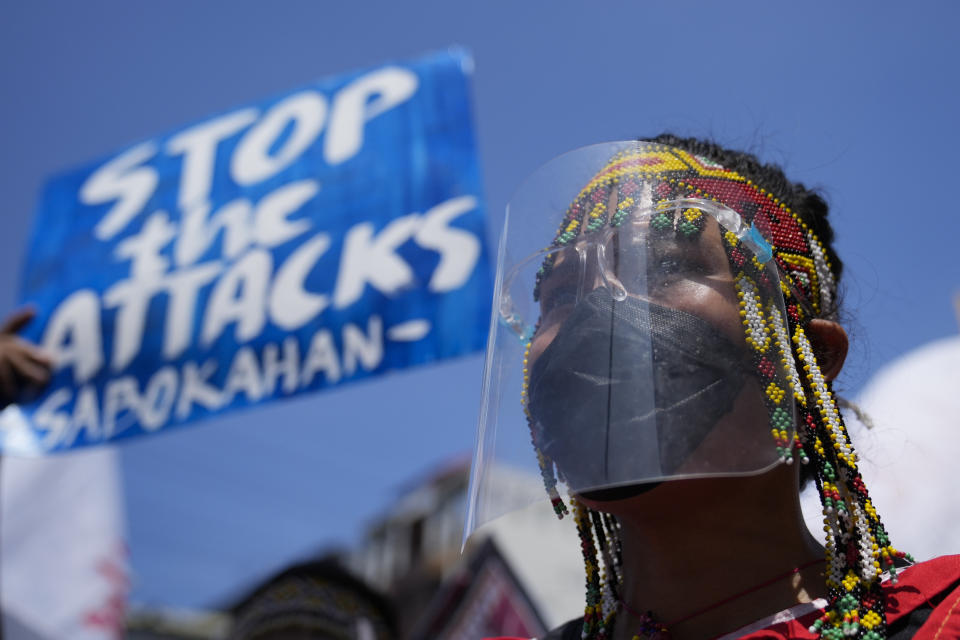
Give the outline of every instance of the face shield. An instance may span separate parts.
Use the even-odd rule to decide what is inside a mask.
[[[791,457],[795,445],[797,376],[792,364],[780,276],[768,241],[736,211],[683,182],[687,154],[646,142],[599,144],[566,154],[541,168],[523,184],[509,205],[500,244],[493,317],[484,373],[482,405],[470,484],[465,538],[477,527],[502,514],[567,492],[600,501],[632,495],[666,480],[758,474]]]

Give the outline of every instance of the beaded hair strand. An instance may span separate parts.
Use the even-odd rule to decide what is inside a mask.
[[[552,246],[566,246],[582,234],[620,224],[635,207],[643,184],[652,185],[653,201],[692,197],[714,200],[732,208],[773,243],[775,259],[785,279],[778,288],[755,259],[748,259],[735,235],[726,233],[724,246],[737,287],[746,338],[759,379],[765,382],[764,395],[776,450],[783,461],[790,464],[795,456],[811,467],[823,510],[829,601],[826,612],[810,629],[827,640],[851,637],[874,640],[886,638],[886,622],[880,584],[885,570],[896,580],[895,558],[912,559],[892,546],[855,464],[857,460],[829,381],[824,377],[803,327],[814,317],[836,318],[837,285],[842,266],[829,244],[832,237],[823,200],[787,180],[777,168],[762,165],[751,155],[727,151],[710,143],[666,135],[615,157],[583,190],[569,207]],[[615,622],[621,581],[619,526],[613,516],[588,509],[571,496],[586,572],[586,603],[583,639],[609,639]],[[656,216],[650,222],[655,233],[676,233],[679,238],[695,238],[704,227],[703,213],[689,208],[674,217]],[[557,515],[562,518],[568,509],[558,494],[556,465],[536,446],[541,473]],[[796,405],[799,427],[792,439],[787,429],[791,420],[790,401]],[[534,420],[527,409],[528,368],[525,355],[523,403],[532,430]],[[551,271],[549,259],[541,266],[534,295],[538,298],[540,281]],[[782,292],[787,317],[770,301]]]

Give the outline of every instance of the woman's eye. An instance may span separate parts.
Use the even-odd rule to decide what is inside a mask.
[[[670,274],[674,274],[685,270],[686,266],[680,259],[674,258],[663,258],[660,262],[658,266],[659,273]]]
[[[697,262],[685,257],[665,256],[657,262],[657,272],[666,275],[683,275],[699,273],[702,270]]]
[[[705,275],[706,269],[700,261],[688,256],[664,256],[659,259],[654,266],[657,281],[663,285],[667,285],[681,280],[690,279],[695,279]]]

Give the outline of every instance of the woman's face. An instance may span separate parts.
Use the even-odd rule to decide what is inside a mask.
[[[629,220],[601,246],[583,237],[558,255],[539,289],[540,325],[532,340],[530,351],[531,363],[546,349],[579,300],[597,288],[606,286],[621,287],[630,296],[696,315],[709,322],[732,341],[743,342],[743,328],[738,299],[720,228],[714,219],[708,216],[702,232],[694,239],[678,238],[676,233],[659,234],[651,232],[649,220]],[[609,270],[604,275],[601,263]]]
[[[652,230],[649,219],[628,220],[614,232],[594,237],[583,236],[559,253],[539,286],[540,321],[528,353],[530,409],[538,425],[539,446],[554,461],[574,492],[662,480],[671,477],[754,472],[775,462],[768,415],[746,340],[736,284],[719,225],[707,214],[702,230],[691,238],[672,230]]]

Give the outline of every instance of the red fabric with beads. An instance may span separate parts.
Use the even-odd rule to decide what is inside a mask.
[[[897,584],[888,581],[882,586],[886,604],[887,624],[892,624],[904,616],[929,603],[937,603],[926,622],[914,636],[914,640],[954,640],[960,637],[960,587],[956,586],[960,579],[960,555],[942,557],[912,566],[900,572]],[[773,624],[768,627],[738,637],[744,640],[816,640],[817,635],[810,633],[809,628],[823,613],[814,611],[795,620]]]
[[[935,604],[929,617],[913,638],[917,640],[955,640],[960,638],[960,566],[960,555],[945,556],[911,566],[900,572],[898,581],[895,585],[889,580],[883,584],[887,621],[891,624],[928,603]],[[817,640],[818,636],[809,631],[809,627],[822,615],[822,611],[815,610],[796,619],[772,624],[764,628],[736,636],[742,640]],[[513,637],[487,638],[487,640],[529,640]]]
[[[915,565],[903,571],[897,585],[886,584],[884,591],[886,598],[887,617],[891,622],[928,602],[940,600],[927,621],[914,637],[919,640],[932,639],[943,640],[960,638],[960,588],[957,584],[960,579],[960,554],[942,557]],[[947,592],[951,586],[955,587]]]

